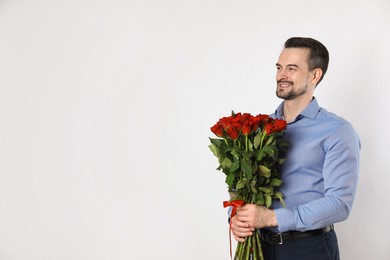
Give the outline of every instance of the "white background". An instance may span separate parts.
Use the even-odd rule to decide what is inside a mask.
[[[331,57],[328,73],[315,92],[321,106],[346,118],[353,124],[362,141],[360,181],[353,210],[347,221],[336,225],[343,260],[369,259],[384,260],[390,257],[388,216],[390,211],[388,153],[390,128],[388,115],[390,42],[390,2],[386,0],[354,1],[329,1],[191,0],[146,0],[10,1],[0,0],[0,260],[41,260],[202,259],[229,259],[227,214],[221,203],[228,198],[223,174],[215,170],[217,162],[208,148],[211,126],[221,117],[229,114],[231,110],[254,113],[272,113],[280,101],[275,96],[275,64],[285,40],[292,36],[308,36],[318,39],[328,47]]]

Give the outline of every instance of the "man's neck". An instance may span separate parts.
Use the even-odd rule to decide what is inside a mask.
[[[312,100],[313,96],[309,97],[300,99],[286,100],[284,101],[283,112],[284,119],[289,123],[294,121],[299,114],[303,111]]]

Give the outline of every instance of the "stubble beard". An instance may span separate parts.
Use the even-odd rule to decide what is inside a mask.
[[[308,89],[308,85],[306,85],[302,88],[298,90],[296,90],[294,89],[294,85],[292,85],[292,89],[291,90],[287,92],[283,90],[279,90],[278,86],[276,92],[277,97],[286,100],[290,100],[295,99],[295,98],[305,94],[306,93]]]

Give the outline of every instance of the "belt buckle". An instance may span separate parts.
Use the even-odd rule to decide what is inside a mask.
[[[283,244],[283,238],[282,233],[278,233],[279,237],[279,241],[278,244],[281,245]]]

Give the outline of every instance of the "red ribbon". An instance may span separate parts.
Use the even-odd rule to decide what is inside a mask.
[[[242,200],[234,200],[232,201],[225,201],[224,200],[223,205],[225,208],[231,206],[232,208],[232,210],[230,216],[229,234],[230,250],[230,254],[232,260],[232,248],[231,235],[231,231],[232,217],[236,214],[237,208],[242,206],[246,203]]]

